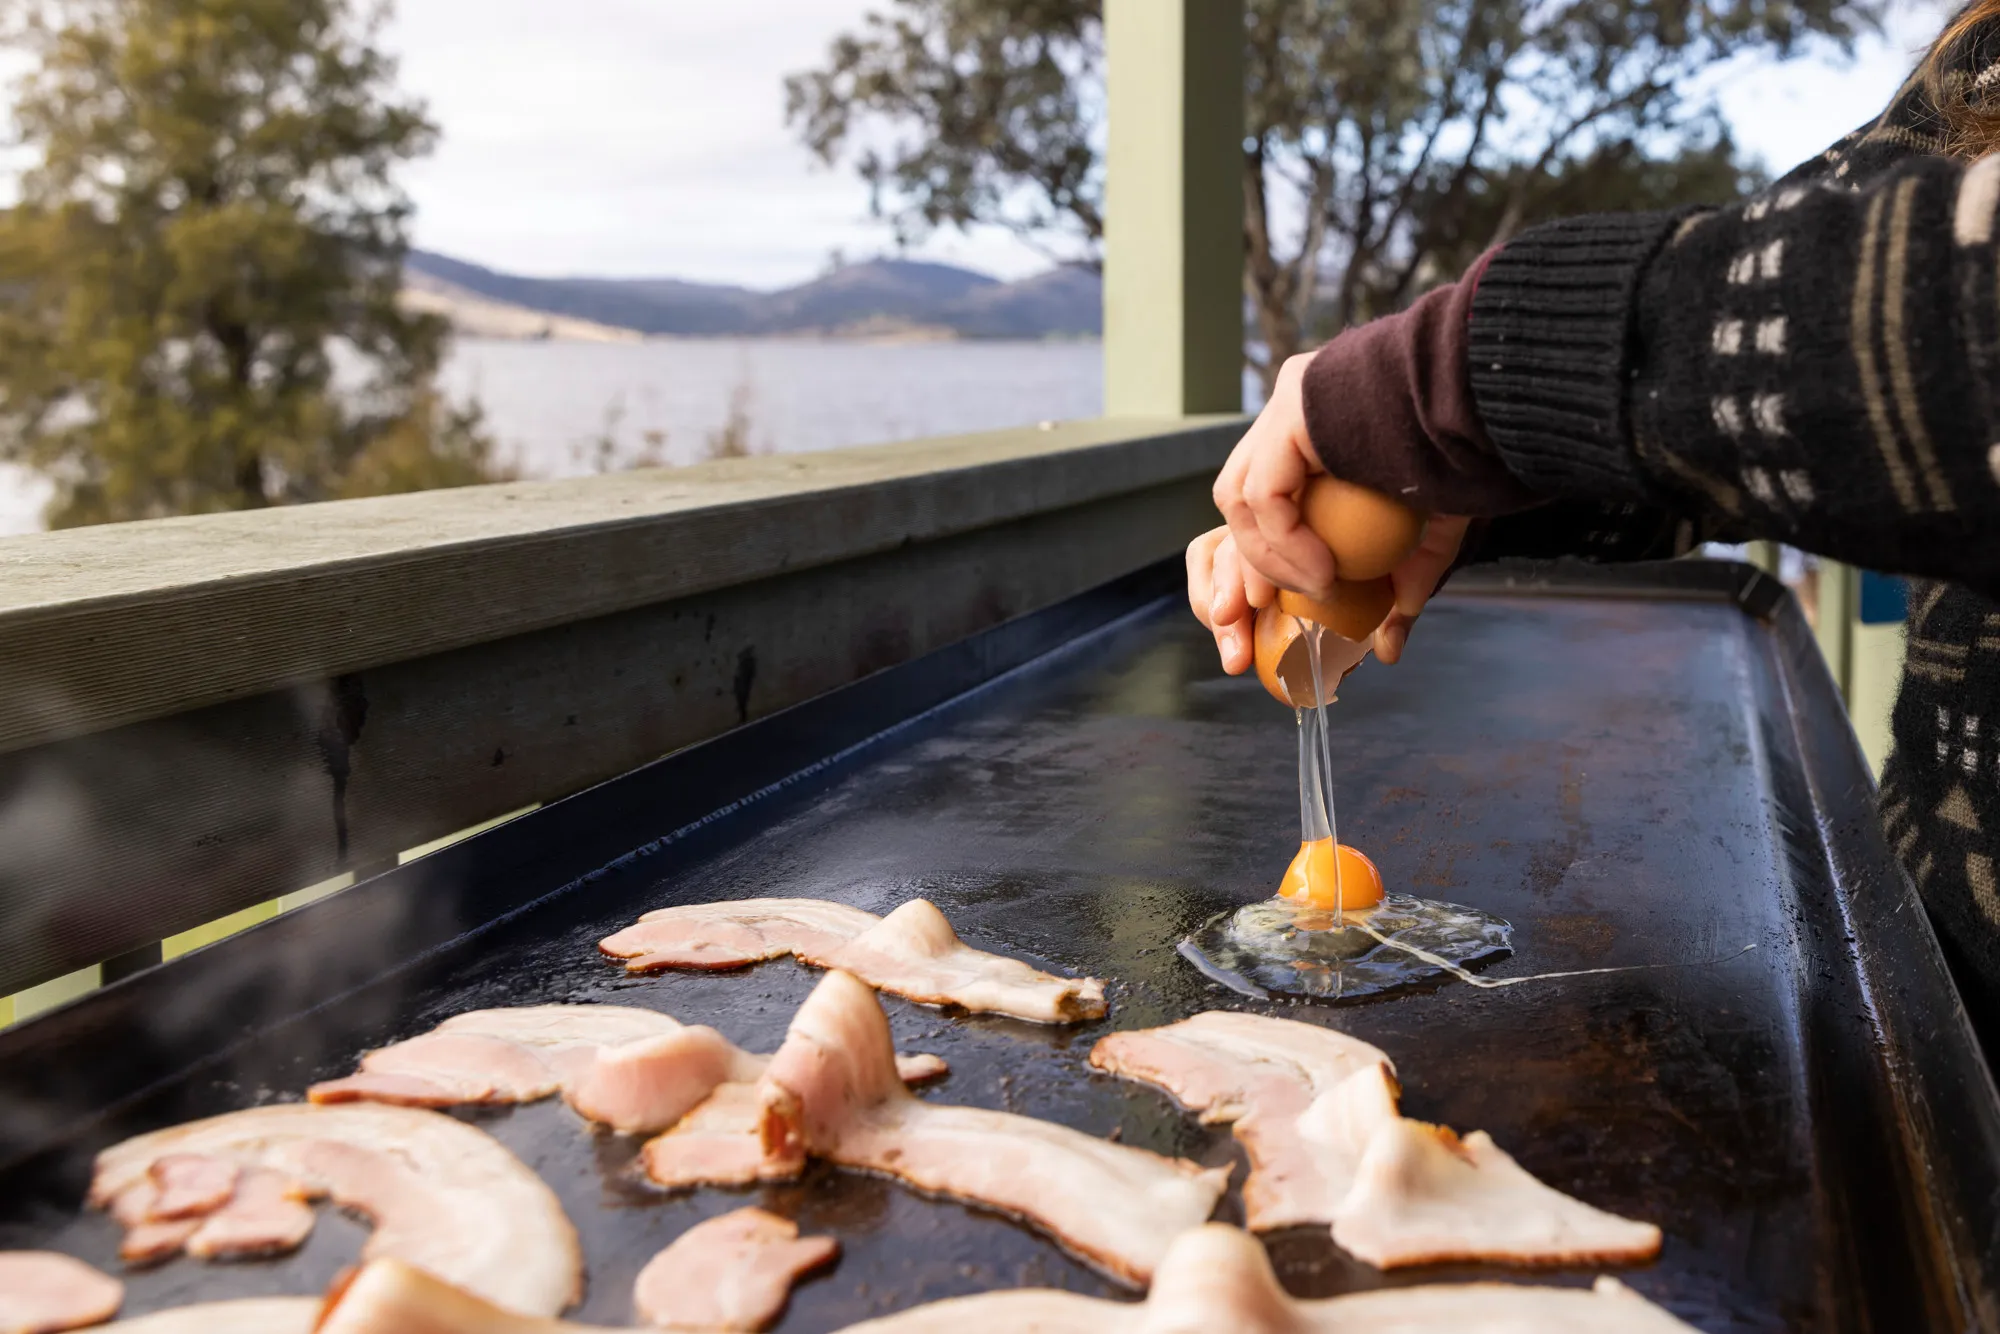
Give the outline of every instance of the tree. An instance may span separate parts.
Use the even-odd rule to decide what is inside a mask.
[[[452,408],[434,386],[448,327],[397,305],[411,204],[391,178],[395,166],[429,149],[436,135],[421,106],[395,96],[393,63],[373,42],[382,14],[356,16],[347,0],[16,0],[12,34],[40,58],[16,90],[15,121],[37,160],[22,176],[19,203],[0,217],[0,456],[35,468],[56,483],[48,520],[63,526],[486,481],[498,473],[476,409]]]
[[[1100,0],[893,0],[891,12],[867,15],[862,34],[836,37],[825,68],[786,79],[786,113],[815,153],[830,165],[850,150],[881,214],[893,220],[900,240],[912,240],[935,227],[998,223],[1033,244],[1055,243],[1056,257],[1093,262],[1102,231],[1098,125],[1091,99],[1102,73]],[[880,127],[899,137],[879,146],[867,136]]]
[[[1524,226],[1566,212],[1723,200],[1754,182],[1697,86],[1701,77],[1734,58],[1789,55],[1807,40],[1846,46],[1879,21],[1884,0],[1246,0],[1245,276],[1258,348],[1245,352],[1269,385],[1284,357],[1350,323],[1399,307]],[[824,65],[786,80],[787,117],[825,163],[852,160],[904,240],[941,226],[1001,225],[1071,261],[1095,264],[1102,237],[1102,40],[1100,0],[894,0],[832,45]]]

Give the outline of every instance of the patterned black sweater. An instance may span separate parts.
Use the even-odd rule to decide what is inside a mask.
[[[1557,503],[1493,522],[1477,557],[1571,554],[1618,561],[1681,554],[1697,541],[1771,539],[1867,568],[1913,576],[1907,663],[1893,717],[1894,746],[1881,783],[1881,813],[1895,850],[1918,888],[1988,1049],[2000,1049],[2000,515],[2000,154],[1970,164],[1944,156],[1939,119],[1921,78],[1912,76],[1884,113],[1746,204],[1703,212],[1582,217],[1528,231],[1494,255],[1472,301],[1468,361],[1477,413],[1511,471]],[[1986,29],[1952,52],[1950,78],[2000,90],[2000,29]]]

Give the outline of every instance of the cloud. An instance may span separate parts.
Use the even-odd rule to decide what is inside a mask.
[[[445,134],[438,153],[404,172],[419,206],[414,230],[418,244],[488,265],[531,274],[659,275],[772,287],[809,277],[837,247],[852,256],[876,253],[893,244],[888,228],[869,218],[867,193],[849,172],[815,164],[783,123],[781,79],[820,60],[829,41],[886,0],[400,0],[385,43],[402,58],[402,84],[428,101]],[[1782,173],[1885,104],[1943,20],[1939,0],[1893,6],[1884,38],[1862,41],[1851,64],[1819,52],[1778,67],[1744,62],[1712,79],[1740,146]],[[927,242],[920,254],[1015,277],[1047,267],[1041,255],[1003,235],[944,233]],[[10,199],[15,158],[0,156],[0,205]],[[0,75],[18,72],[19,53],[0,52]]]
[[[428,99],[445,132],[441,150],[406,176],[420,205],[414,230],[421,245],[494,266],[535,274],[664,275],[771,287],[811,276],[835,247],[857,256],[889,247],[889,229],[869,218],[867,193],[849,172],[815,164],[783,124],[781,79],[816,62],[836,33],[853,29],[880,0],[402,0],[388,43],[403,56],[405,85]],[[1852,64],[1819,52],[1780,67],[1740,65],[1715,81],[1740,145],[1781,172],[1814,153],[1891,96],[1940,22],[1942,10],[1928,1],[1895,8],[1885,38],[1862,42]],[[1040,255],[1002,235],[943,233],[921,253],[1013,276],[1045,268]]]
[[[1907,78],[1941,28],[1948,8],[1934,0],[1918,0],[1890,7],[1882,35],[1858,41],[1851,62],[1819,51],[1780,65],[1743,63],[1719,81],[1719,103],[1738,145],[1778,176],[1828,148],[1837,138],[1881,112]]]
[[[722,5],[679,0],[402,0],[384,43],[402,58],[402,85],[427,100],[444,133],[438,153],[405,173],[419,208],[414,230],[419,244],[492,266],[536,274],[661,275],[769,286],[808,278],[837,246],[854,256],[889,247],[889,229],[869,218],[867,193],[849,172],[818,167],[783,124],[782,77],[817,62],[836,33],[851,29],[882,0],[748,0]],[[1011,276],[1047,267],[1038,255],[1003,236],[941,237],[925,251]]]

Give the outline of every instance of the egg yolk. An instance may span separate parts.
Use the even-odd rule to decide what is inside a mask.
[[[1348,845],[1339,845],[1337,851],[1331,838],[1305,842],[1286,872],[1279,891],[1281,897],[1324,910],[1358,910],[1373,907],[1383,899],[1384,885],[1378,870],[1368,857]],[[1336,888],[1336,855],[1339,879]]]

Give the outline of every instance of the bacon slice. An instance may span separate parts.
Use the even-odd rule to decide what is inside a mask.
[[[636,924],[599,942],[602,953],[625,959],[628,972],[649,972],[669,969],[723,970],[795,954],[803,960],[828,956],[882,921],[874,914],[842,904],[816,899],[764,898],[674,907],[647,912]]]
[[[590,1064],[600,1050],[670,1034],[683,1026],[671,1016],[645,1008],[591,1004],[556,1004],[552,1005],[492,1008],[467,1012],[446,1019],[434,1032],[443,1035],[483,1036],[508,1041],[537,1054],[564,1086]]]
[[[122,1237],[118,1253],[121,1260],[130,1265],[140,1267],[159,1263],[180,1254],[186,1242],[200,1226],[201,1220],[192,1219],[160,1224],[139,1224],[127,1230]]]
[[[1163,1088],[1207,1123],[1230,1123],[1252,1166],[1243,1188],[1247,1225],[1254,1231],[1330,1221],[1350,1187],[1366,1140],[1350,1128],[1370,1126],[1369,1115],[1379,1118],[1385,1091],[1389,1119],[1396,1115],[1390,1061],[1378,1048],[1332,1030],[1303,1022],[1213,1010],[1165,1027],[1109,1035],[1094,1046],[1089,1059],[1094,1067]],[[1319,1105],[1354,1076],[1370,1076],[1341,1098]]]
[[[125,1320],[104,1327],[100,1334],[311,1334],[323,1303],[315,1297],[241,1299],[192,1305]]]
[[[704,1185],[739,1186],[765,1181],[791,1180],[804,1170],[804,1154],[767,1152],[760,1134],[763,1117],[762,1089],[756,1084],[735,1083],[722,1085],[669,1131],[648,1141],[642,1148],[641,1163],[650,1180],[674,1190]]]
[[[119,1249],[119,1258],[130,1265],[145,1265],[159,1262],[179,1253],[186,1240],[201,1225],[199,1217],[162,1222],[148,1221],[159,1192],[158,1184],[150,1174],[133,1182],[106,1203],[105,1208],[125,1230]]]
[[[974,1012],[1003,1014],[1038,1022],[1063,1023],[1102,1018],[1106,1010],[1101,980],[1060,978],[1013,959],[964,946],[941,911],[925,899],[915,899],[900,905],[875,926],[826,959],[805,958],[805,962],[846,971],[877,988],[928,1005],[956,1005]]]
[[[897,1053],[895,1059],[898,1075],[905,1085],[914,1086],[926,1083],[942,1077],[949,1073],[949,1067],[944,1059],[933,1054],[923,1053],[911,1054]]]
[[[841,970],[824,979],[795,1016],[786,1041],[748,1097],[740,1085],[725,1085],[681,1124],[648,1144],[642,1159],[649,1174],[662,1185],[731,1184],[796,1176],[809,1155],[898,1178],[921,1190],[986,1205],[1036,1224],[1083,1258],[1127,1281],[1144,1284],[1175,1235],[1207,1218],[1227,1184],[1229,1168],[1209,1169],[1092,1137],[1059,1125],[996,1111],[925,1103],[910,1096],[897,1074],[887,1018],[867,985]]]
[[[736,1210],[696,1225],[650,1260],[635,1282],[634,1305],[641,1319],[665,1328],[728,1331],[759,1331],[775,1322],[787,1303],[791,1287],[799,1278],[836,1260],[840,1247],[834,1238],[822,1236],[800,1238],[796,1223],[753,1207]]]
[[[1659,1253],[1660,1229],[1599,1210],[1536,1181],[1481,1132],[1460,1140],[1450,1131],[1400,1117],[1389,1060],[1377,1049],[1326,1029],[1290,1020],[1212,1011],[1164,1028],[1110,1035],[1092,1049],[1093,1066],[1163,1087],[1208,1121],[1230,1121],[1253,1166],[1244,1188],[1246,1220],[1254,1231],[1308,1223],[1331,1224],[1334,1239],[1358,1258],[1382,1268],[1455,1260],[1540,1264],[1640,1262]]]
[[[485,1036],[499,1038],[546,1053],[614,1046],[676,1030],[683,1026],[672,1016],[647,1008],[598,1004],[549,1004],[532,1006],[497,1007],[464,1012],[446,1019],[433,1031],[443,1034]]]
[[[811,899],[754,899],[661,909],[644,915],[637,924],[600,941],[600,951],[623,960],[629,972],[732,968],[790,954],[808,965],[848,971],[877,989],[927,1004],[960,1006],[970,1011],[1003,1014],[1036,1022],[1066,1023],[1102,1017],[1106,1011],[1101,980],[1060,978],[1013,959],[964,946],[940,910],[923,898],[908,901],[883,918],[845,905]]]
[[[599,1050],[591,1064],[564,1093],[569,1105],[587,1118],[624,1133],[655,1133],[674,1124],[722,1083],[754,1081],[762,1072],[767,1060],[744,1053],[711,1028],[692,1025],[664,1035]]]
[[[684,1026],[669,1016],[644,1009],[598,1005],[552,1005],[479,1010],[452,1017],[429,1033],[365,1054],[355,1075],[311,1086],[307,1098],[321,1105],[363,1101],[436,1108],[462,1104],[498,1104],[532,1101],[560,1090],[578,1113],[623,1133],[652,1134],[673,1125],[722,1083],[755,1081],[769,1058],[745,1053],[707,1026]],[[918,1083],[948,1072],[940,1057],[920,1055],[897,1058],[907,1080]]]
[[[1025,1331],[1035,1334],[1152,1334],[1144,1322],[1147,1306],[1115,1303],[1060,1290],[1018,1289],[938,1301],[841,1329],[835,1334],[980,1334]],[[1199,1328],[1238,1334],[1262,1334],[1267,1327],[1239,1324],[1189,1328],[1188,1334]],[[1300,1334],[1295,1327],[1285,1325],[1271,1334]]]
[[[392,1257],[372,1259],[343,1283],[336,1284],[314,1329],[316,1334],[610,1334],[609,1330],[504,1310],[486,1300]]]
[[[1229,1331],[1233,1334],[1591,1334],[1695,1334],[1692,1328],[1607,1277],[1590,1289],[1541,1287],[1486,1283],[1385,1289],[1319,1300],[1293,1300],[1279,1285],[1261,1245],[1244,1231],[1211,1224],[1181,1236],[1167,1254],[1144,1303],[1120,1303],[1049,1290],[1015,1290],[947,1300],[846,1328],[841,1334],[960,1334],[981,1330],[1033,1331],[1037,1334],[1166,1334],[1170,1331]]]
[[[115,1314],[123,1300],[123,1283],[68,1255],[49,1251],[0,1251],[0,1334],[47,1334],[101,1324]]]
[[[1398,1334],[1513,1334],[1524,1329],[1549,1334],[1696,1334],[1694,1329],[1609,1276],[1599,1276],[1590,1289],[1562,1288],[1485,1283],[1425,1286],[1360,1293],[1327,1301],[1340,1323],[1320,1326],[1331,1331],[1394,1331]]]
[[[1555,1334],[1697,1334],[1690,1327],[1608,1277],[1588,1289],[1482,1283],[1386,1289],[1320,1300],[1293,1300],[1278,1283],[1261,1244],[1235,1228],[1212,1224],[1181,1234],[1165,1254],[1149,1296],[1142,1303],[1108,1301],[1060,1291],[1031,1289],[997,1292],[942,1301],[846,1328],[841,1334],[970,1334],[975,1331],[1031,1331],[1035,1334],[1179,1334],[1183,1331],[1228,1331],[1232,1334]],[[510,1313],[395,1259],[372,1260],[328,1299],[317,1334],[606,1334],[594,1327]],[[195,1325],[136,1328],[130,1334],[198,1334]]]
[[[155,1162],[148,1173],[157,1190],[145,1207],[145,1222],[163,1222],[198,1217],[208,1213],[227,1202],[236,1190],[238,1171],[234,1164],[188,1155],[169,1155]]]
[[[315,1216],[309,1203],[311,1191],[283,1174],[259,1167],[243,1171],[232,1197],[221,1207],[202,1219],[185,1242],[185,1253],[203,1259],[238,1259],[286,1253],[302,1245],[313,1229]]]
[[[244,1169],[244,1214],[217,1226],[235,1229],[236,1245],[249,1233],[275,1244],[278,1237],[299,1236],[296,1213],[281,1204],[281,1198],[323,1195],[374,1220],[375,1227],[362,1256],[394,1255],[508,1308],[532,1314],[556,1314],[574,1301],[581,1290],[582,1262],[575,1233],[552,1192],[499,1142],[478,1129],[434,1112],[362,1103],[347,1106],[279,1105],[241,1111],[141,1135],[99,1154],[90,1193],[91,1203],[129,1217],[128,1191],[151,1180],[152,1165],[168,1155],[198,1155]],[[236,1207],[233,1199],[203,1227]]]
[[[443,1088],[448,1103],[516,1103],[534,1101],[555,1093],[562,1083],[548,1063],[534,1050],[504,1038],[481,1034],[438,1031],[368,1053],[361,1059],[361,1077],[382,1076],[419,1080]]]
[[[501,1008],[467,1012],[447,1019],[432,1032],[363,1054],[357,1074],[314,1085],[307,1091],[310,1102],[331,1103],[366,1100],[401,1105],[435,1107],[474,1103],[530,1102],[554,1093],[589,1064],[600,1049],[672,1035],[683,1027],[669,1016],[641,1008],[595,1005],[551,1005]]]
[[[1629,1263],[1653,1258],[1662,1246],[1660,1229],[1595,1208],[1538,1182],[1481,1131],[1460,1138],[1447,1129],[1400,1118],[1378,1129],[1370,1139],[1352,1190],[1333,1222],[1334,1240],[1359,1258],[1382,1269],[1457,1259],[1524,1264]]]

